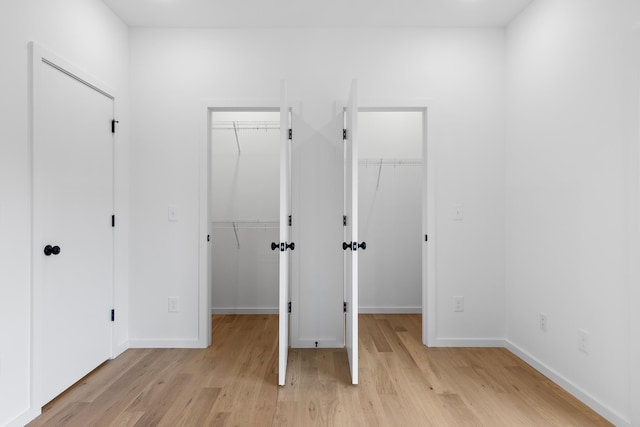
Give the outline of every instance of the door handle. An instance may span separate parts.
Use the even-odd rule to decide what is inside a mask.
[[[271,249],[276,251],[279,247],[281,251],[284,251],[288,249],[295,250],[295,244],[294,242],[286,243],[288,242],[280,243],[272,242],[271,245]]]
[[[355,251],[359,248],[363,249],[361,250],[366,250],[366,242],[360,242],[362,243],[355,242],[351,242],[349,243],[343,242],[342,246],[343,250],[345,250],[349,249],[353,251]]]
[[[57,246],[46,245],[44,249],[44,254],[47,256],[54,255],[58,255],[61,251],[60,247],[56,245]]]

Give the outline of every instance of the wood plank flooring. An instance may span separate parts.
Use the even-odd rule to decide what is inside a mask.
[[[214,345],[207,349],[130,349],[117,358],[104,364],[46,406],[42,414],[28,426],[376,426],[609,426],[608,422],[505,349],[428,349],[421,344],[421,315],[360,315],[360,385],[351,385],[346,351],[342,349],[290,349],[286,387],[277,387],[277,315],[240,316],[236,315],[213,316]]]

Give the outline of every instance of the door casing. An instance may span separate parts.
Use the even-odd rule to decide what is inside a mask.
[[[422,343],[427,346],[438,346],[438,341],[436,333],[436,247],[437,243],[436,226],[436,161],[437,121],[433,119],[437,116],[437,102],[428,99],[408,100],[397,99],[383,100],[359,99],[358,112],[420,112],[423,116],[422,124],[423,128],[422,203],[422,232],[423,236],[422,257]]]

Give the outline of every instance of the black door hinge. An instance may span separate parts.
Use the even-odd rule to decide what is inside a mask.
[[[207,235],[207,242],[211,241],[210,240],[210,235]]]
[[[115,119],[111,121],[111,129],[112,133],[115,133],[115,127],[116,123],[118,123],[120,122],[119,121],[115,120]]]
[[[346,313],[347,311],[347,302],[343,302],[343,312]]]
[[[428,240],[428,235],[425,234],[425,242],[429,241]]]
[[[114,227],[115,227],[115,215],[112,215],[111,218],[111,226]]]
[[[347,226],[347,216],[345,215],[343,215],[343,226]]]
[[[291,140],[292,140],[292,131],[291,127],[288,131],[288,139]]]
[[[290,302],[288,302],[288,313],[291,313],[292,311],[292,303]]]
[[[111,321],[114,322],[115,320],[115,309],[111,309]]]
[[[288,218],[288,226],[292,226],[292,215],[289,215]]]

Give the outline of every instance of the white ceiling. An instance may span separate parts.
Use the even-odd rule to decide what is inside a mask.
[[[289,27],[504,27],[533,0],[106,0],[102,0],[130,26],[135,27],[266,28]]]

